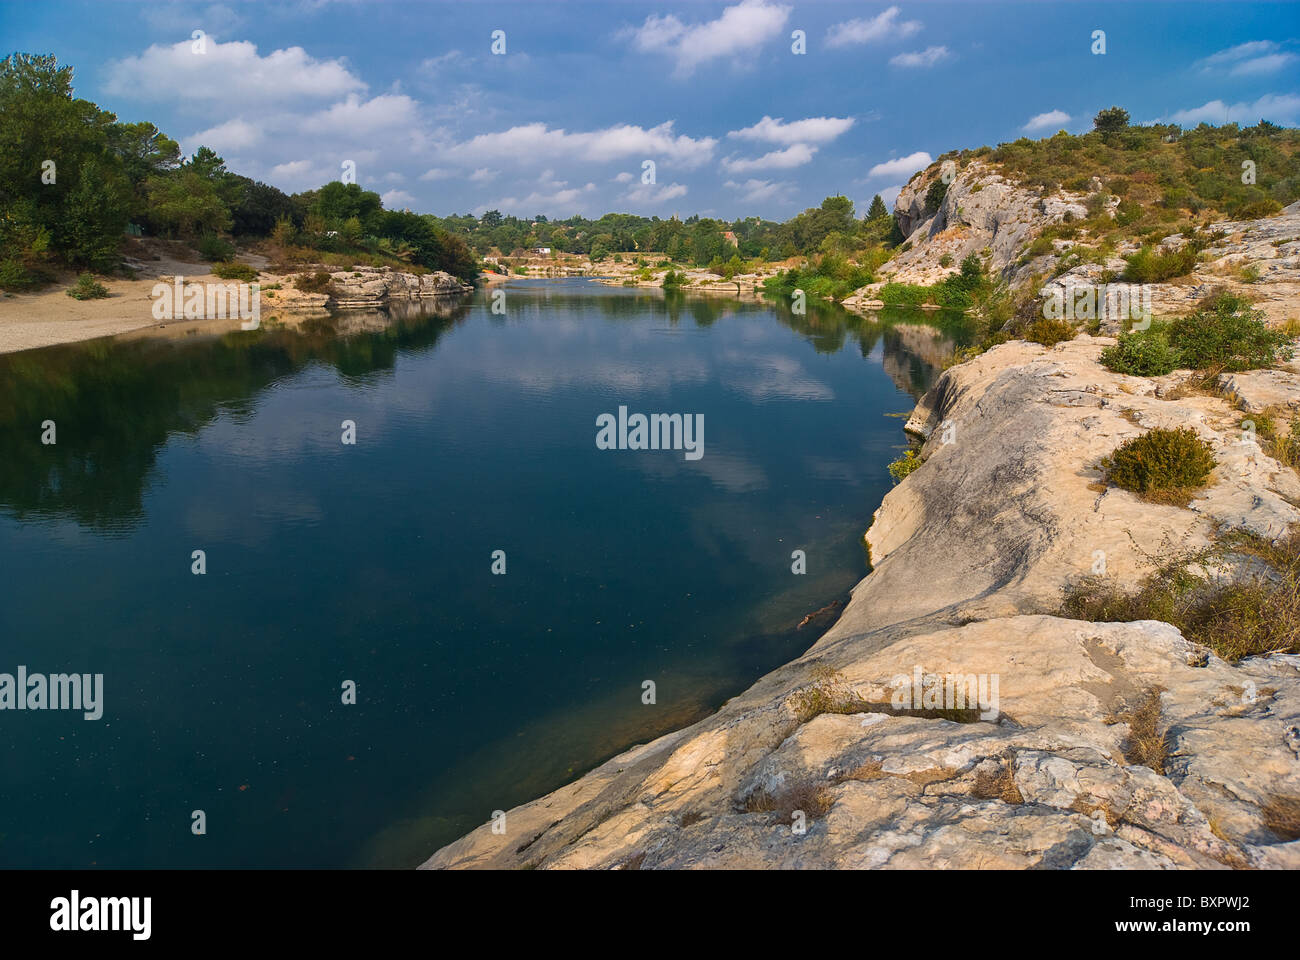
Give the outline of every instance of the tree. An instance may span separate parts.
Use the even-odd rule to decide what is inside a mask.
[[[1130,116],[1127,110],[1117,106],[1112,106],[1097,113],[1094,119],[1094,130],[1104,134],[1114,133],[1129,126]]]
[[[874,195],[867,214],[866,219],[869,221],[879,220],[889,216],[889,212],[880,195]]]
[[[192,238],[204,233],[214,233],[230,229],[231,215],[213,183],[187,165],[178,172],[152,177],[147,181],[146,188],[150,206],[149,217],[152,224],[172,235]]]
[[[326,184],[317,191],[312,211],[323,219],[327,229],[336,229],[349,218],[357,217],[367,233],[378,235],[382,233],[380,226],[382,212],[382,202],[378,193],[364,190],[356,183],[344,184],[338,180]]]
[[[292,219],[296,209],[292,199],[276,187],[238,175],[230,175],[232,182],[239,187],[239,196],[230,211],[232,220],[231,232],[235,235],[269,236],[281,218]]]

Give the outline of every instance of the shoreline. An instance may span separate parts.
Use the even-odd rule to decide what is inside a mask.
[[[184,326],[207,325],[216,328],[242,329],[240,317],[156,319],[152,314],[154,285],[183,277],[186,284],[232,284],[210,273],[208,264],[166,258],[136,266],[140,275],[133,279],[101,277],[100,282],[110,291],[107,298],[80,301],[66,296],[65,289],[72,282],[63,277],[43,291],[0,296],[0,355],[135,333]],[[294,275],[312,271],[307,269],[279,275],[262,270],[260,312],[262,321],[326,314],[330,312],[383,307],[393,304],[463,295],[475,289],[439,272],[418,275],[369,268],[334,272],[335,282],[346,286],[335,295],[302,293],[288,285]]]

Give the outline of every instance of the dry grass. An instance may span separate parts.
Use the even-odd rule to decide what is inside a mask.
[[[778,814],[777,822],[789,823],[796,811],[802,811],[809,820],[820,819],[829,811],[834,801],[830,792],[824,784],[807,780],[794,782],[773,792],[761,789],[749,795],[743,803],[743,811],[748,812],[774,812]]]
[[[1015,769],[1014,756],[1009,752],[1002,757],[999,771],[995,774],[990,774],[984,771],[978,771],[970,794],[979,799],[998,799],[1009,804],[1022,804],[1025,800],[1015,783],[1014,776]]]
[[[1260,809],[1264,825],[1284,842],[1294,841],[1300,838],[1300,796],[1276,794],[1272,794]]]
[[[981,721],[979,707],[967,709],[927,708],[899,708],[888,702],[877,702],[864,699],[846,683],[840,673],[819,667],[820,672],[813,672],[819,679],[791,695],[787,703],[795,715],[797,723],[801,725],[822,714],[834,714],[879,713],[891,716],[908,716],[926,719],[944,719],[960,723],[971,723]]]
[[[1147,619],[1162,621],[1176,626],[1187,639],[1213,649],[1222,658],[1229,661],[1275,652],[1300,653],[1300,531],[1295,530],[1273,542],[1241,530],[1223,538],[1212,551],[1179,556],[1163,565],[1142,581],[1136,592],[1128,593],[1112,578],[1082,578],[1067,589],[1060,613],[1071,618],[1099,622],[1128,622]],[[1230,583],[1210,580],[1188,571],[1188,564],[1209,562],[1213,558],[1253,557],[1262,563],[1264,570],[1248,579]]]
[[[1129,725],[1129,736],[1124,745],[1125,758],[1131,763],[1146,766],[1163,777],[1169,749],[1167,734],[1159,729],[1161,705],[1161,690],[1157,687],[1149,687],[1144,691],[1138,704],[1118,717]]]

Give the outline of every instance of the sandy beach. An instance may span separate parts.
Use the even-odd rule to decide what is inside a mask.
[[[151,292],[159,277],[179,275],[197,280],[217,280],[205,263],[187,258],[186,247],[162,241],[133,241],[127,251],[128,261],[137,274],[135,279],[96,277],[109,291],[109,298],[80,301],[66,295],[66,291],[76,280],[76,273],[60,274],[56,282],[38,292],[11,293],[0,296],[0,353],[8,353],[114,335],[152,327],[167,326],[153,317]]]

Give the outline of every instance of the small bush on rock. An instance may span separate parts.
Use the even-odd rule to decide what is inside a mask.
[[[1181,354],[1169,344],[1164,328],[1153,327],[1144,330],[1132,332],[1122,335],[1116,344],[1104,349],[1100,358],[1101,363],[1113,372],[1137,376],[1161,376],[1169,373],[1183,365]]]
[[[1203,485],[1217,463],[1210,446],[1190,428],[1168,429],[1156,428],[1141,436],[1125,441],[1105,462],[1110,483],[1125,489],[1143,494],[1189,491]]]
[[[1210,299],[1190,315],[1175,319],[1169,326],[1169,338],[1183,357],[1185,365],[1198,369],[1232,372],[1268,367],[1291,357],[1293,352],[1285,333],[1268,329],[1264,321],[1264,312],[1253,309],[1245,298],[1229,293],[1221,293]]]
[[[1059,319],[1040,318],[1034,322],[1026,329],[1024,337],[1027,340],[1050,348],[1058,343],[1073,340],[1077,332],[1071,323],[1065,320]]]

